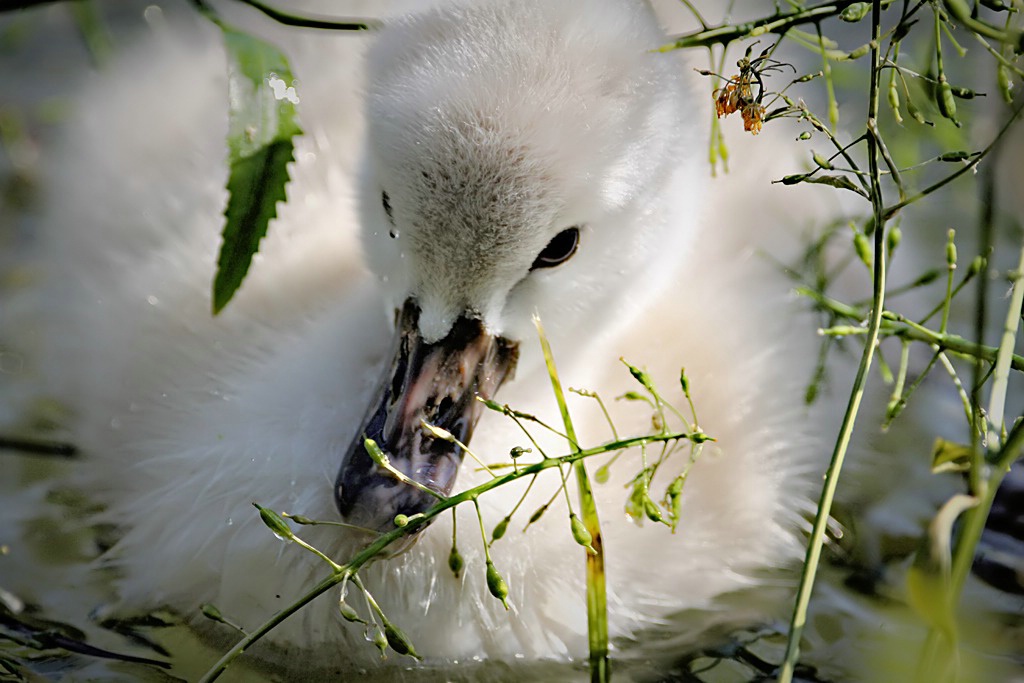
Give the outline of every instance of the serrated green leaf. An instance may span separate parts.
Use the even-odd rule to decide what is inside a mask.
[[[229,63],[229,130],[227,139],[229,154],[228,202],[224,212],[226,218],[213,289],[213,313],[218,313],[225,307],[242,283],[271,221],[277,214],[277,203],[286,200],[285,187],[289,181],[288,166],[294,159],[294,137],[302,133],[297,121],[295,105],[298,100],[288,59],[273,45],[236,30],[222,26]]]

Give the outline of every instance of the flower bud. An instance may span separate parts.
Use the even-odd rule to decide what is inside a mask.
[[[590,554],[597,555],[596,551],[592,545],[593,540],[592,536],[583,523],[575,513],[569,513],[572,534],[576,542],[587,549]]]
[[[507,516],[496,525],[492,533],[492,542],[501,539],[506,533],[511,518]]]

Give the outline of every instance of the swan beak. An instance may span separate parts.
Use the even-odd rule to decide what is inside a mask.
[[[411,298],[398,313],[391,363],[383,375],[360,428],[344,456],[335,484],[335,499],[339,512],[348,523],[384,533],[395,528],[394,520],[399,513],[409,516],[425,511],[438,502],[438,498],[423,488],[445,497],[450,493],[464,455],[460,445],[424,428],[424,423],[448,432],[458,441],[467,445],[484,406],[475,397],[491,398],[505,380],[512,377],[518,356],[518,343],[487,333],[479,320],[461,316],[444,339],[426,344],[419,333],[419,307]],[[373,447],[371,439],[379,449],[371,458]],[[388,469],[388,465],[407,479]]]

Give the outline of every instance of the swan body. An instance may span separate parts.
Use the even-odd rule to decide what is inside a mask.
[[[701,428],[712,437],[687,478],[677,532],[657,524],[636,525],[621,512],[642,455],[628,451],[595,490],[602,517],[612,638],[635,636],[690,608],[714,611],[722,593],[766,585],[765,571],[792,565],[802,551],[797,535],[818,456],[801,397],[813,341],[769,266],[753,256],[756,225],[735,219],[737,188],[711,187],[703,166],[704,95],[694,93],[681,58],[649,51],[666,40],[646,4],[611,0],[574,2],[453,2],[392,21],[369,41],[364,119],[336,86],[358,79],[357,41],[338,37],[295,50],[296,70],[335,55],[330,79],[299,88],[304,126],[288,196],[242,291],[217,319],[208,314],[224,174],[221,149],[223,80],[204,66],[218,56],[165,32],[149,44],[148,78],[128,78],[138,65],[122,65],[83,99],[52,181],[66,196],[48,214],[37,259],[48,283],[13,312],[38,319],[41,386],[70,406],[69,430],[86,455],[74,481],[106,507],[97,519],[115,524],[121,537],[102,559],[117,570],[118,609],[134,611],[169,605],[200,626],[199,606],[209,601],[249,629],[299,597],[328,572],[321,560],[273,538],[250,504],[326,520],[339,520],[334,484],[388,363],[395,312],[411,300],[419,308],[418,333],[426,344],[441,343],[461,318],[472,318],[485,333],[518,344],[518,368],[496,393],[497,400],[555,423],[558,415],[531,318],[542,319],[564,382],[611,398],[637,387],[616,358],[645,366],[671,403],[683,408],[678,369],[685,365]],[[476,514],[469,504],[458,508],[458,545],[467,565],[458,579],[447,569],[452,517],[443,515],[402,554],[370,565],[360,574],[390,619],[402,627],[427,661],[574,659],[587,654],[584,557],[569,532],[563,497],[524,534],[528,516],[553,495],[557,478],[541,477],[490,554],[509,586],[508,611],[488,593]],[[376,666],[377,654],[358,627],[342,621],[334,594],[312,602],[267,636],[277,654],[310,649],[322,666]],[[485,411],[469,445],[486,462],[505,462],[511,446],[531,446],[508,417]],[[329,527],[300,527],[300,536],[341,562],[365,543],[365,535]],[[580,444],[602,444],[612,436],[594,400],[569,396]],[[481,496],[479,503],[488,534],[522,496],[526,481]],[[540,251],[569,226],[580,230],[577,252],[557,268],[530,269]],[[651,410],[645,404],[619,403],[611,409],[621,436],[650,432]],[[490,478],[467,459],[458,472],[455,492]],[[535,428],[535,438],[550,456],[567,452],[562,439]]]

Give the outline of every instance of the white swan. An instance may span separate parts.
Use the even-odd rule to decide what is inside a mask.
[[[412,450],[394,443],[419,433],[415,379],[395,382],[390,371],[394,315],[408,346],[432,355],[470,336],[519,353],[514,379],[478,378],[502,403],[558,421],[530,316],[540,314],[565,381],[611,398],[635,386],[615,358],[646,365],[671,402],[685,406],[676,378],[685,364],[702,429],[714,437],[687,478],[678,532],[650,523],[638,528],[621,514],[640,454],[624,456],[596,491],[603,519],[612,637],[633,636],[687,608],[715,609],[718,595],[763,583],[763,570],[792,564],[801,553],[796,531],[809,502],[813,431],[801,406],[812,340],[783,299],[784,290],[746,242],[761,227],[741,222],[743,187],[708,188],[701,149],[707,103],[687,85],[687,68],[678,56],[650,52],[666,40],[646,3],[609,0],[578,2],[486,0],[452,3],[387,24],[368,54],[366,143],[358,183],[360,257],[349,199],[354,162],[351,142],[361,130],[331,93],[301,90],[306,129],[289,198],[244,289],[221,317],[210,319],[208,298],[223,180],[219,127],[200,124],[222,97],[223,83],[202,77],[202,51],[161,37],[152,74],[92,92],[68,138],[80,149],[56,171],[58,187],[75,195],[56,209],[42,243],[52,327],[43,326],[50,390],[72,407],[74,437],[88,455],[77,482],[108,507],[102,516],[124,532],[104,558],[118,568],[120,608],[134,611],[168,604],[200,626],[199,605],[207,601],[251,629],[325,575],[323,564],[298,548],[275,541],[250,505],[336,520],[338,505],[357,523],[382,528],[423,501],[367,500],[382,493],[355,445],[382,374],[410,413],[387,445],[397,463]],[[524,535],[525,519],[556,490],[540,481],[491,555],[509,585],[509,612],[488,593],[474,510],[460,507],[458,543],[467,567],[457,580],[446,567],[452,528],[448,515],[426,530],[406,553],[363,570],[366,585],[427,660],[577,658],[586,654],[583,554],[570,536],[562,500]],[[324,596],[269,635],[278,650],[313,649],[318,666],[375,666],[376,652]],[[487,412],[479,421],[470,446],[487,461],[504,461],[511,446],[529,444],[509,419]],[[611,435],[593,400],[571,402],[582,444],[600,444]],[[318,526],[299,534],[341,561],[365,537]],[[488,531],[515,505],[524,487],[511,485],[479,499]],[[623,435],[648,431],[651,410],[636,404],[615,406],[616,424]],[[489,478],[468,463],[459,468],[455,491]],[[130,104],[140,111],[113,131],[108,118]],[[560,439],[538,432],[540,444],[551,454],[565,451]],[[446,426],[467,431],[472,408],[463,408]]]

